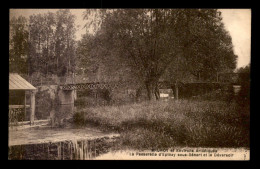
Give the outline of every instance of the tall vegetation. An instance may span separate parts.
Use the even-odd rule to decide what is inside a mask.
[[[239,93],[239,98],[238,96],[237,100],[241,106],[241,107],[250,109],[249,108],[250,106],[250,75],[250,70],[251,66],[250,64],[244,67],[239,68],[237,71],[239,73],[239,77],[238,80],[241,85],[241,89]]]
[[[124,68],[128,67],[133,75],[134,79],[138,81],[146,87],[149,100],[155,99],[159,100],[158,84],[159,80],[164,77],[176,82],[182,80],[181,71],[192,76],[196,76],[204,80],[211,79],[216,72],[227,70],[233,70],[236,66],[236,60],[237,56],[233,54],[233,48],[231,38],[227,31],[224,29],[220,12],[216,10],[184,9],[119,9],[115,10],[102,10],[86,11],[85,16],[86,20],[91,22],[88,26],[94,23],[94,26],[99,25],[98,29],[95,29],[95,34],[90,38],[87,36],[81,40],[96,42],[90,47],[80,44],[80,50],[86,50],[83,48],[88,48],[88,53],[83,54],[88,61],[93,55],[94,51],[98,51],[93,59],[97,63],[105,56],[114,62],[113,66],[121,62],[122,58],[128,63],[124,64]],[[104,64],[111,68],[111,61]],[[90,20],[94,16],[95,20]]]
[[[165,148],[166,149],[177,146],[192,147],[249,147],[249,111],[240,112],[241,109],[238,104],[234,102],[230,103],[231,102],[200,100],[192,101],[186,100],[182,100],[179,102],[166,102],[162,101],[144,102],[136,104],[119,106],[109,106],[94,108],[88,108],[78,109],[74,115],[74,124],[79,126],[92,125],[96,126],[105,131],[114,131],[120,133],[120,141],[119,148],[141,149],[141,150]]]
[[[59,76],[62,76],[71,72],[74,72],[75,66],[75,50],[76,46],[75,35],[76,30],[75,25],[75,16],[71,14],[69,10],[60,10],[55,13],[49,12],[45,14],[39,14],[30,16],[29,20],[23,17],[13,18],[10,25],[11,29],[10,34],[10,45],[11,47],[9,52],[10,54],[10,70],[19,73],[29,73],[30,75],[35,72],[39,72],[43,74],[55,74]],[[20,60],[24,63],[22,65]]]
[[[10,36],[9,43],[9,71],[12,72],[16,72],[27,73],[28,71],[27,65],[27,61],[26,57],[28,56],[28,29],[27,25],[28,23],[25,17],[19,16],[21,17],[15,18],[16,17],[11,18],[10,23],[10,31],[9,38]]]

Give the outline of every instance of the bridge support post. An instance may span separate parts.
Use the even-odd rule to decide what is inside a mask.
[[[73,90],[59,90],[58,92],[59,104],[63,105],[66,104],[74,104],[75,96],[75,92],[77,91]]]
[[[73,90],[74,94],[73,92],[74,98],[75,101],[77,98],[77,91],[75,90]]]
[[[176,80],[175,87],[175,95],[177,101],[179,98],[178,84],[178,82]]]
[[[31,101],[30,106],[30,125],[33,125],[34,123],[35,109],[35,97],[36,91],[31,91],[30,94],[31,95],[30,98],[30,103]]]

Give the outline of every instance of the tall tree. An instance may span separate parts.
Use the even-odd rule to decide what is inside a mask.
[[[51,59],[53,56],[54,37],[55,25],[54,14],[52,13],[34,15],[30,16],[30,29],[29,50],[30,52],[29,59],[31,70],[30,72],[40,72],[46,74],[48,74],[52,62]]]
[[[251,67],[251,65],[250,62],[247,66],[239,68],[237,71],[237,73],[239,73],[238,81],[241,85],[241,89],[239,93],[238,101],[239,103],[242,107],[246,105],[246,106],[250,106],[250,83],[251,79],[250,76],[251,69],[250,71]]]
[[[60,76],[64,76],[64,75],[74,71],[75,63],[74,64],[75,56],[75,16],[71,14],[69,10],[60,10],[55,13],[50,12],[42,15],[43,14],[34,15],[30,16],[30,55],[29,59],[31,67],[31,72],[39,72],[43,73],[47,75],[49,72]]]
[[[227,32],[225,31],[221,22],[221,18],[217,10],[202,10],[196,9],[192,10],[178,9],[120,9],[118,10],[105,10],[93,11],[99,13],[97,16],[101,17],[100,22],[100,28],[95,35],[95,40],[101,44],[103,50],[100,53],[99,57],[108,53],[113,53],[113,55],[123,58],[129,62],[129,65],[136,74],[139,81],[146,86],[149,99],[159,99],[158,84],[160,78],[165,74],[166,70],[172,67],[178,71],[180,67],[185,67],[186,71],[198,73],[205,79],[209,78],[212,72],[220,69],[223,64],[227,67],[233,68],[235,64],[235,56],[233,53],[231,39]],[[85,16],[90,15],[87,11]],[[218,59],[222,57],[224,59]],[[222,64],[219,60],[223,62]]]
[[[182,28],[178,34],[183,36],[181,38],[183,46],[182,45],[183,51],[180,58],[178,56],[172,64],[166,71],[163,78],[171,81],[176,83],[176,93],[178,90],[178,81],[186,82],[197,81],[216,81],[217,79],[218,73],[225,72],[231,72],[235,69],[236,65],[237,56],[233,53],[233,47],[231,38],[228,32],[224,28],[222,21],[221,12],[214,10],[187,10],[184,12],[183,19],[179,22],[179,26]]]
[[[57,73],[60,75],[68,74],[70,71],[74,71],[72,65],[74,65],[75,49],[75,30],[76,32],[75,25],[75,16],[71,14],[69,10],[59,10],[56,14],[56,19],[57,23],[56,27],[55,38],[56,39],[55,46],[56,59]],[[61,68],[60,70],[58,69]]]
[[[28,68],[27,67],[28,47],[28,28],[27,21],[25,17],[20,16],[17,18],[15,17],[11,18],[10,24],[9,49],[9,70],[10,72],[23,73],[27,73]]]

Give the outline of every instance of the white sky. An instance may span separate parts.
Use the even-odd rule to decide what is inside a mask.
[[[232,38],[232,42],[234,47],[234,51],[237,56],[238,54],[237,68],[245,66],[249,63],[250,63],[251,57],[251,10],[249,9],[220,9],[221,13],[222,11],[223,22],[227,31],[229,31],[230,34]],[[78,26],[76,34],[76,40],[80,40],[82,35],[86,33],[86,32],[85,28],[83,28],[85,23],[86,23],[83,19],[83,13],[86,9],[70,9],[71,13],[76,16],[76,26]],[[55,12],[59,9],[10,9],[10,17],[14,16],[18,16],[21,15],[27,17],[28,19],[30,15],[35,14],[41,14],[49,12],[47,11],[54,12]]]
[[[241,67],[246,66],[249,62],[250,64],[251,56],[251,10],[249,9],[220,9],[221,13],[222,11],[223,22],[225,26],[227,31],[229,31],[230,34],[232,38],[232,42],[234,47],[234,51],[237,56],[238,54],[238,58],[237,67]]]

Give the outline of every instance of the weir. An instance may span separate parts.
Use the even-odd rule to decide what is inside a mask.
[[[109,152],[111,147],[112,147],[120,136],[117,134],[106,134],[96,131],[91,131],[87,129],[78,129],[56,130],[52,131],[47,129],[41,130],[37,130],[40,131],[44,131],[39,133],[43,137],[31,138],[39,135],[36,133],[37,129],[30,129],[22,131],[14,132],[11,135],[11,141],[9,141],[8,156],[10,160],[73,160],[84,160],[93,159],[102,154]],[[27,135],[27,137],[23,139],[19,136],[19,132],[21,133],[24,132],[24,135]],[[21,138],[17,138],[17,143],[15,140],[15,135]],[[30,132],[33,134],[26,134],[26,132]]]
[[[66,140],[58,142],[52,143],[31,144],[19,145],[9,146],[8,150],[9,152],[9,160],[87,160],[94,159],[98,156],[105,153],[109,152],[111,146],[112,148],[113,146],[114,140],[111,138],[104,137],[102,138],[98,138],[91,140],[69,140],[71,141]]]

